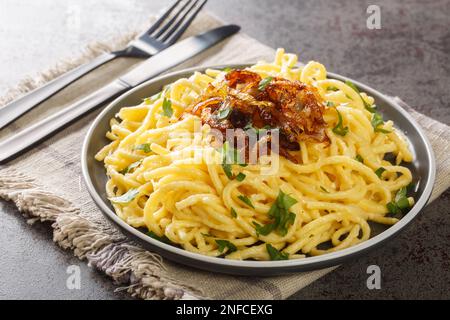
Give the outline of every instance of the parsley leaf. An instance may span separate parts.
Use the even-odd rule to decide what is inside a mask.
[[[275,201],[268,212],[268,216],[273,219],[273,222],[262,226],[255,222],[252,223],[256,226],[255,227],[257,235],[266,235],[275,230],[281,235],[287,235],[288,227],[295,222],[296,214],[289,212],[289,208],[295,204],[297,200],[290,196],[286,194],[280,190],[276,200]]]
[[[240,159],[240,155],[238,150],[231,147],[230,146],[228,141],[226,141],[223,145],[221,150],[222,156],[222,167],[225,173],[230,180],[234,179],[235,177],[232,172],[232,164],[238,164],[242,166],[246,166],[246,164]],[[245,177],[245,175],[243,174],[237,174],[239,175],[235,178],[238,178],[238,181],[242,181]]]
[[[374,129],[380,125],[384,124],[384,122],[381,114],[379,113],[375,113],[372,118],[371,123]]]
[[[360,94],[360,91],[359,90],[354,83],[349,80],[347,80],[346,79],[345,84],[349,86],[355,91],[359,94]]]
[[[386,206],[388,210],[391,214],[398,215],[396,214],[401,214],[401,210],[400,209],[396,204],[395,202],[389,202]]]
[[[231,253],[235,251],[237,251],[237,247],[232,243],[230,241],[224,240],[215,240],[216,244],[217,242],[219,252],[223,252],[225,248],[228,248],[228,252]]]
[[[371,105],[367,104],[363,99],[365,105],[365,109],[371,113],[375,113],[377,112],[376,110],[377,106],[374,104],[370,106]]]
[[[217,118],[220,120],[227,119],[231,113],[232,112],[232,108],[228,106],[228,107],[223,108],[218,111]]]
[[[247,205],[252,208],[255,209],[255,208],[250,199],[247,197],[243,195],[239,195],[238,198]]]
[[[355,158],[356,160],[362,163],[364,163],[364,161],[361,155],[358,154]]]
[[[331,101],[327,101],[326,104],[326,106],[330,107],[334,107],[336,105]]]
[[[338,110],[336,109],[338,116],[338,122],[337,124],[332,130],[334,133],[339,135],[344,136],[348,133],[349,128],[347,127],[343,127],[343,120],[342,116]]]
[[[329,86],[328,88],[327,86],[327,91],[339,91],[339,89],[337,87],[333,86]]]
[[[231,164],[223,163],[222,162],[222,167],[224,172],[229,179],[231,180],[235,177],[234,176],[232,172],[232,169]]]
[[[228,73],[233,70],[233,69],[229,67],[226,67],[222,69],[222,71]]]
[[[259,91],[263,91],[266,87],[273,79],[274,78],[270,76],[268,77],[267,77],[263,79],[259,82],[258,89]]]
[[[164,98],[162,107],[163,109],[163,115],[170,118],[173,114],[173,110],[171,100],[166,98]]]
[[[237,213],[233,207],[231,207],[231,215],[233,218],[237,218]]]
[[[138,160],[140,161],[137,161],[131,164],[127,167],[121,171],[119,172],[124,175],[139,166],[142,162],[142,160]]]
[[[145,98],[144,101],[145,104],[149,105],[153,103],[160,98],[161,98],[162,94],[162,91],[158,92],[160,93],[155,94],[152,96],[148,98]]]
[[[408,199],[407,196],[408,187],[402,187],[397,193],[394,199],[397,205],[400,209],[404,209],[409,208],[410,204]]]
[[[136,197],[139,193],[139,190],[137,189],[129,189],[126,193],[120,196],[109,198],[110,201],[117,204],[125,204],[129,203],[136,198]]]
[[[294,198],[285,193],[280,190],[279,194],[277,198],[277,203],[279,207],[284,207],[282,208],[288,209],[292,206],[297,203],[297,200]]]
[[[149,153],[153,150],[151,150],[150,143],[143,143],[145,144],[140,144],[136,146],[135,146],[133,150],[139,150],[144,152],[145,153]]]
[[[261,225],[254,221],[253,220],[253,224],[254,224],[257,236],[260,235],[267,235],[275,229],[275,224],[272,223],[264,225]]]
[[[379,128],[375,128],[374,131],[377,132],[385,133],[386,134],[391,133],[391,131],[385,129]]]
[[[371,122],[372,126],[373,127],[375,132],[390,133],[390,131],[380,128],[378,127],[384,124],[383,118],[381,114],[377,112],[376,111],[373,115]]]
[[[271,245],[267,243],[266,245],[266,249],[269,255],[271,260],[287,260],[289,257],[288,253],[282,252],[281,252]]]
[[[409,190],[410,192],[415,191],[416,186],[418,186],[413,182],[412,182],[406,187],[408,192]]]
[[[375,171],[375,173],[380,179],[382,176],[383,172],[384,172],[387,170],[383,167],[381,167],[379,168]]]
[[[159,97],[160,99],[162,95],[162,91],[160,91],[160,92],[150,97],[151,101],[153,102],[159,99]]]
[[[246,177],[246,175],[245,174],[241,172],[242,173],[240,173],[236,176],[236,180],[240,182],[242,182]]]
[[[361,99],[364,105],[365,109],[372,113],[376,113],[376,105],[371,105],[366,102],[361,95],[360,91],[359,90],[356,86],[356,85],[351,82],[352,81],[346,80],[345,83],[346,85],[350,86],[353,90],[357,92]]]
[[[387,204],[387,208],[390,213],[394,214],[398,214],[402,213],[402,210],[410,208],[410,204],[407,195],[408,187],[401,187],[403,188],[399,189],[393,201],[392,201]]]

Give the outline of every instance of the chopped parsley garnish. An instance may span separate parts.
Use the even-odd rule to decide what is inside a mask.
[[[349,86],[355,91],[359,94],[360,92],[358,88],[357,89],[356,85],[351,82],[352,81],[347,80],[346,79],[345,84]]]
[[[371,122],[372,126],[373,127],[375,132],[388,133],[390,133],[390,131],[378,127],[384,124],[383,118],[381,114],[377,112],[376,111],[373,115]]]
[[[246,175],[245,174],[241,172],[242,173],[240,173],[236,176],[236,180],[240,182],[242,182],[246,177]]]
[[[267,235],[271,232],[275,230],[281,235],[283,236],[287,234],[288,228],[291,225],[295,222],[296,214],[289,212],[289,208],[293,206],[298,201],[290,196],[286,194],[280,190],[278,195],[275,201],[269,210],[268,215],[274,221],[270,223],[263,226],[255,222],[252,223],[256,226],[255,227],[257,235]]]
[[[119,172],[124,175],[139,166],[142,162],[142,160],[138,160],[140,161],[137,161],[131,164],[127,167],[121,171]]]
[[[361,95],[360,91],[359,90],[356,86],[356,85],[351,82],[352,81],[346,80],[345,83],[346,84],[352,88],[353,90],[357,92],[363,102],[365,109],[372,113],[376,113],[376,105],[371,105],[366,102]]]
[[[375,104],[371,105],[371,106],[366,103],[365,104],[365,109],[370,112],[372,113],[376,113],[377,112],[376,110],[377,106]],[[363,101],[365,102],[364,99]]]
[[[402,187],[396,194],[394,200],[388,203],[387,206],[388,211],[393,214],[398,214],[402,213],[402,210],[409,208],[410,208],[410,203],[408,199],[407,194],[408,187]]]
[[[215,240],[216,244],[217,242],[219,252],[221,253],[226,249],[224,248],[228,248],[228,252],[231,253],[235,251],[237,251],[237,247],[234,244],[229,241],[225,240]]]
[[[267,77],[263,79],[259,82],[258,89],[259,91],[263,91],[266,87],[273,79],[274,78],[270,76],[268,77]]]
[[[336,108],[336,111],[338,115],[338,122],[337,124],[332,130],[334,133],[339,135],[344,136],[348,133],[349,129],[348,127],[343,127],[343,120],[342,116],[338,110]]]
[[[160,91],[160,92],[154,95],[150,98],[152,100],[150,101],[155,101],[159,99],[159,97],[160,99],[162,95],[162,91]]]
[[[330,107],[334,107],[336,105],[331,101],[327,101],[326,104],[326,106]]]
[[[144,101],[144,103],[148,105],[149,104],[153,103],[154,102],[160,98],[161,98],[162,94],[162,91],[160,91],[160,92],[154,95],[149,98],[145,98]]]
[[[382,176],[383,172],[384,172],[387,170],[383,167],[381,167],[379,168],[375,171],[375,173],[380,179]]]
[[[327,91],[339,91],[339,89],[337,87],[333,86],[329,86],[328,88],[327,86]]]
[[[126,193],[120,196],[109,198],[110,201],[117,204],[125,204],[129,203],[136,198],[136,197],[139,193],[139,190],[137,189],[129,189]]]
[[[375,128],[383,124],[384,124],[384,122],[381,114],[379,113],[375,113],[372,118],[371,123],[374,128]]]
[[[415,189],[417,185],[413,182],[412,182],[406,187],[407,189],[407,191],[413,192]]]
[[[228,141],[226,141],[223,145],[221,150],[222,156],[222,167],[225,173],[230,180],[231,180],[235,178],[243,179],[237,181],[242,181],[245,177],[246,176],[242,173],[235,177],[232,172],[232,164],[238,164],[241,166],[246,166],[246,164],[240,159],[240,155],[238,150],[231,147],[230,146]]]
[[[265,225],[261,225],[254,221],[253,220],[253,224],[254,224],[257,236],[260,235],[267,235],[272,232],[275,228],[275,224],[274,223],[270,223]]]
[[[173,114],[173,110],[171,100],[166,98],[164,98],[162,106],[163,110],[163,115],[170,118]]]
[[[328,189],[327,191],[323,186],[320,186],[320,189],[326,193],[329,193]]]
[[[232,111],[232,108],[230,107],[227,107],[223,108],[218,111],[217,118],[220,120],[227,119],[230,115]]]
[[[231,207],[231,215],[233,218],[237,218],[237,213],[233,207]]]
[[[266,249],[269,255],[271,260],[286,260],[290,257],[289,256],[287,253],[281,252],[274,247],[270,244],[267,243],[266,245]]]
[[[143,143],[145,144],[140,144],[136,146],[135,146],[133,150],[137,150],[142,151],[145,153],[150,153],[152,151],[150,145],[150,143]]]
[[[234,176],[232,172],[232,169],[231,164],[223,163],[222,166],[223,170],[227,177],[231,180],[235,177]]]
[[[401,210],[398,207],[394,202],[389,202],[386,206],[389,212],[390,213],[395,215],[400,214],[401,214]]]
[[[233,70],[233,69],[229,67],[226,67],[222,69],[222,71],[228,73]]]
[[[152,238],[161,242],[168,244],[172,244],[172,243],[164,234],[162,237],[157,235],[157,234],[152,231],[148,231],[146,234]]]
[[[255,208],[251,201],[248,197],[243,195],[239,195],[238,198],[247,205],[252,208],[255,209]]]
[[[362,156],[358,154],[355,158],[356,160],[362,163],[364,162]]]

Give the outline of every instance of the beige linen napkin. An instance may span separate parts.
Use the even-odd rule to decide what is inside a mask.
[[[279,277],[238,277],[193,269],[167,261],[133,243],[112,225],[102,214],[90,198],[81,178],[80,159],[81,144],[88,128],[99,111],[95,111],[51,138],[8,164],[0,167],[0,198],[14,201],[18,209],[33,222],[37,220],[52,222],[55,242],[62,247],[72,251],[75,255],[107,274],[120,286],[134,296],[142,298],[164,299],[181,298],[268,299],[285,299],[335,268],[331,268]],[[62,91],[0,132],[1,139],[67,106],[105,84],[137,63],[137,59],[123,58],[101,67]],[[179,66],[175,69],[197,66],[230,63],[255,62],[260,59],[273,60],[274,50],[245,35],[240,33]],[[438,169],[436,185],[431,199],[438,197],[450,184],[450,154],[449,150],[450,128],[417,112],[410,112],[426,131],[436,153]],[[27,79],[5,97],[0,99],[0,106],[75,66],[87,61],[101,52],[122,47],[136,34],[131,32],[108,44],[96,44],[88,49],[82,57],[64,62],[34,78]],[[207,14],[201,14],[184,36],[189,36],[221,24],[219,20]]]

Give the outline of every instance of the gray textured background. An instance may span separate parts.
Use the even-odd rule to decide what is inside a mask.
[[[364,82],[385,93],[400,96],[418,110],[445,123],[450,125],[450,0],[361,1],[355,0],[326,1],[210,0],[207,8],[223,19],[241,25],[244,32],[273,47],[284,47],[288,51],[298,53],[303,61],[313,59],[322,62],[330,70]],[[141,25],[150,16],[170,1],[118,0],[83,1],[79,0],[0,0],[0,96],[24,77],[46,68],[62,57],[76,55],[84,45],[103,37],[107,38],[118,34],[121,30]],[[294,295],[292,299],[419,298],[450,298],[450,192],[448,191],[428,207],[413,225],[386,246],[342,267]],[[10,203],[0,202],[0,298],[61,299],[108,299],[127,298],[124,294],[113,292],[114,287],[109,279],[93,270],[53,244],[49,227],[38,223],[30,228]],[[366,8],[370,3],[381,6],[382,30],[367,30],[366,25]],[[379,265],[382,272],[382,290],[368,290],[366,286],[366,268],[373,264]],[[81,267],[82,281],[80,290],[67,290],[66,285],[66,267],[74,263]],[[69,21],[80,12],[80,28],[75,27]]]

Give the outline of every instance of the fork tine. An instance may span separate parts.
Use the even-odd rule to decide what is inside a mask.
[[[181,1],[182,0],[178,0],[172,4],[155,22],[151,25],[149,29],[146,30],[140,35],[145,34],[149,34],[155,31],[169,15],[173,10]]]
[[[161,40],[163,42],[169,39],[165,44],[169,45],[173,44],[184,32],[203,7],[206,4],[207,0],[202,0],[193,12],[192,11],[195,7],[199,1],[197,0],[189,9],[177,23],[167,32]],[[188,18],[189,12],[191,14]],[[184,21],[186,17],[188,19],[185,21]]]
[[[156,33],[157,34],[150,34],[152,38],[157,38],[163,34],[176,20],[177,18],[192,1],[193,0],[187,0],[181,7],[168,22],[163,25]]]

